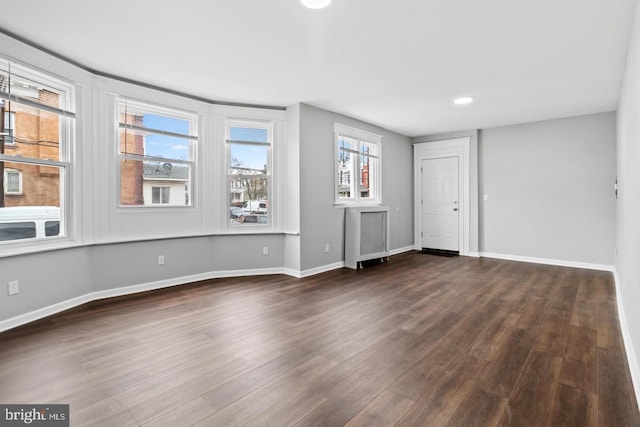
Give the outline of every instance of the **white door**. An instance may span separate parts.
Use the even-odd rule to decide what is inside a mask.
[[[447,158],[427,159],[422,160],[422,248],[455,251],[459,251],[458,235],[459,231],[459,214],[458,157],[445,157]]]

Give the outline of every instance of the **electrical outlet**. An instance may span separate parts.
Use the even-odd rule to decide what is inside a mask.
[[[265,255],[265,256],[269,254],[269,247],[265,246],[264,248],[263,246],[263,255]]]
[[[19,283],[16,279],[15,281],[12,281],[8,282],[8,295],[15,295],[19,293]]]
[[[330,251],[330,246],[331,245],[327,244],[325,246],[325,253],[329,253]]]
[[[165,263],[165,259],[164,255],[159,255],[158,258],[158,265],[164,265]]]

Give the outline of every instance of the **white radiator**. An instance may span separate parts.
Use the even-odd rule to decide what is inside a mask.
[[[345,239],[345,266],[349,268],[357,269],[361,261],[382,258],[387,258],[389,255],[389,208],[384,206],[375,206],[373,207],[356,207],[346,208]]]

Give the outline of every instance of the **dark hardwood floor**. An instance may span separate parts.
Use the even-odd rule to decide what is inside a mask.
[[[411,252],[359,271],[342,269],[304,279],[276,276],[219,279],[88,304],[0,335],[0,403],[70,403],[72,425],[329,426],[640,426],[640,420],[618,323],[613,279],[611,273],[486,259],[440,257]]]

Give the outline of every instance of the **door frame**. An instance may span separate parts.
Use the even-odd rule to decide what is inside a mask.
[[[460,255],[469,255],[470,239],[470,136],[436,141],[419,143],[414,144],[414,246],[416,250],[422,250],[422,238],[421,234],[423,229],[422,218],[422,173],[421,169],[423,160],[453,157],[458,157],[458,177],[460,214],[458,218],[458,245]]]

